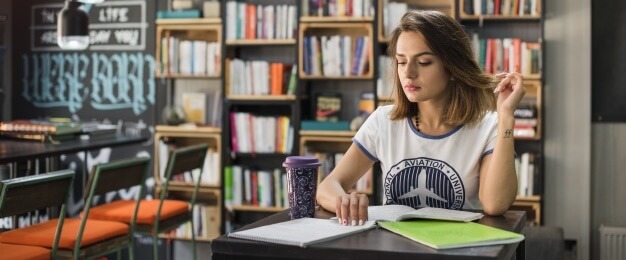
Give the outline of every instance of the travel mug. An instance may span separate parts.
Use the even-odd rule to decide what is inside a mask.
[[[316,198],[318,168],[321,164],[317,158],[312,156],[288,156],[283,164],[287,172],[288,190],[288,199],[290,207],[290,211],[291,219],[297,219],[307,217],[314,217]]]

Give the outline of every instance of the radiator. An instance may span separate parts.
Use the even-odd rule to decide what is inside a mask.
[[[616,227],[600,226],[600,255],[602,260],[621,260],[626,259],[626,227]]]

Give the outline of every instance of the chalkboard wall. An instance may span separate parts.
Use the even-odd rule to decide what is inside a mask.
[[[597,122],[626,122],[626,15],[626,1],[594,0],[592,3],[592,121]]]
[[[62,0],[13,0],[11,14],[15,27],[10,40],[13,52],[12,69],[12,118],[70,117],[82,121],[103,121],[117,124],[120,131],[128,135],[140,135],[150,137],[145,144],[104,149],[62,157],[64,167],[82,172],[86,156],[88,169],[94,164],[139,156],[151,156],[153,149],[152,140],[158,107],[159,99],[157,82],[154,77],[155,66],[154,49],[156,1],[118,0],[107,0],[100,4],[90,6],[89,11],[91,45],[86,51],[62,51],[56,44],[56,15],[63,6]],[[74,204],[68,209],[73,216],[82,208],[80,189],[75,189],[72,200]],[[132,197],[134,192],[121,192],[119,196]],[[76,183],[85,184],[79,173]],[[148,185],[150,190],[153,182],[149,180]]]

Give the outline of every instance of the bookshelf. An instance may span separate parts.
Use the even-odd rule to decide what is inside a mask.
[[[201,19],[156,19],[156,44],[155,57],[157,65],[156,77],[167,78],[220,78],[221,74],[221,50],[222,36],[221,19],[217,18],[205,18]]]
[[[222,96],[221,87],[223,62],[222,55],[223,34],[221,18],[188,18],[183,19],[156,19],[155,55],[156,67],[155,75],[162,83],[166,83],[161,93],[165,92],[167,105],[164,109],[181,108],[184,112],[186,126],[157,125],[155,129],[154,142],[154,156],[155,194],[161,193],[161,175],[166,164],[169,149],[191,145],[203,142],[210,144],[210,150],[207,154],[206,165],[203,174],[203,181],[197,193],[197,209],[194,209],[194,221],[201,221],[200,229],[196,234],[197,241],[210,241],[223,233],[222,208],[223,199],[222,192],[222,136],[220,108]],[[190,197],[194,188],[189,179],[170,181],[169,193],[176,196]],[[166,238],[172,237],[182,240],[191,240],[189,225],[174,229]],[[204,177],[211,177],[205,181]]]
[[[346,7],[342,5],[323,7],[317,10],[309,6],[302,6],[299,30],[299,47],[298,51],[299,63],[301,115],[301,128],[299,132],[299,154],[315,155],[322,163],[318,173],[318,181],[322,180],[332,169],[352,143],[352,138],[356,132],[349,129],[349,122],[359,115],[359,97],[364,93],[375,93],[374,77],[375,73],[374,67],[376,26],[374,26],[376,19],[375,1],[363,0],[365,1],[353,1],[354,6]],[[339,101],[338,112],[330,122],[325,122],[318,125],[308,123],[319,121],[319,112],[323,110],[321,103],[327,96]],[[373,203],[377,201],[373,176],[377,167],[373,167],[357,184],[355,190],[368,195]],[[307,124],[302,123],[306,120]]]
[[[478,39],[518,38],[541,48],[543,35],[542,0],[533,0],[537,12],[519,15],[476,14],[467,7],[469,0],[372,0],[348,1],[356,6],[311,6],[312,1],[286,0],[261,1],[255,0],[242,1],[222,0],[221,5],[222,18],[202,19],[157,19],[157,45],[155,53],[157,64],[157,76],[170,82],[183,82],[187,85],[188,80],[217,81],[224,101],[220,106],[221,125],[217,126],[221,131],[223,178],[221,198],[224,206],[223,230],[229,231],[284,209],[286,204],[276,203],[285,191],[272,181],[273,203],[266,205],[251,203],[240,196],[235,204],[233,170],[255,172],[264,171],[272,173],[272,180],[283,178],[284,172],[282,164],[286,156],[312,152],[335,153],[345,152],[355,133],[348,126],[340,130],[321,130],[302,129],[302,121],[315,120],[317,96],[336,95],[342,100],[338,120],[346,125],[359,114],[359,98],[362,93],[373,92],[376,106],[392,103],[389,90],[391,60],[386,54],[389,17],[398,19],[401,14],[394,13],[390,5],[397,5],[408,10],[415,8],[439,10],[453,17],[463,24],[471,35]],[[543,79],[540,67],[524,74],[527,93],[522,103],[532,108],[531,134],[515,137],[516,154],[532,153],[537,185],[533,194],[519,195],[513,208],[529,210],[530,221],[540,224],[543,200]],[[216,72],[199,75],[165,70],[169,57],[165,58],[163,49],[169,50],[169,38],[191,39],[217,43],[221,59],[215,63]],[[373,182],[364,192],[372,195],[371,203],[379,203],[380,181],[373,177]],[[280,16],[275,24],[264,23],[261,17]],[[358,48],[357,39],[366,37],[368,41]],[[241,194],[246,181],[242,178],[239,189]],[[374,176],[381,170],[374,166]],[[274,171],[280,171],[279,177],[274,177]],[[544,55],[538,52],[539,60]]]
[[[458,20],[467,28],[475,43],[474,47],[478,52],[478,59],[486,72],[493,73],[500,71],[510,71],[512,66],[501,60],[500,52],[508,52],[509,60],[511,56],[519,58],[513,62],[518,64],[524,79],[527,92],[516,113],[516,125],[514,129],[515,147],[519,162],[518,175],[520,186],[518,190],[518,196],[512,208],[527,211],[529,222],[534,225],[542,225],[543,189],[544,172],[543,167],[543,85],[542,68],[543,50],[543,1],[539,0],[521,1],[494,1],[492,5],[483,6],[484,1],[466,0],[459,0]],[[485,56],[490,46],[495,59],[490,68]]]
[[[281,163],[286,156],[293,154],[294,148],[295,122],[299,121],[298,108],[298,97],[296,93],[298,79],[297,70],[297,13],[299,1],[293,0],[261,1],[251,0],[249,1],[223,1],[225,18],[224,29],[226,37],[224,42],[225,66],[223,87],[226,99],[224,106],[224,140],[226,147],[224,154],[226,165],[224,169],[225,207],[225,230],[230,231],[286,208],[286,177]]]
[[[183,147],[200,143],[205,143],[209,144],[209,150],[206,155],[201,184],[198,191],[196,208],[194,211],[194,221],[199,218],[202,222],[201,229],[196,233],[197,241],[210,241],[221,234],[222,220],[222,186],[221,155],[222,151],[221,138],[221,129],[213,127],[185,127],[158,125],[154,136],[154,141],[155,145],[154,149],[155,158],[154,162],[155,196],[161,192],[162,178],[167,162],[170,150],[179,147]],[[172,180],[169,184],[169,194],[180,197],[189,198],[191,197],[194,185],[191,181],[194,175],[190,174],[190,179],[180,180]],[[189,229],[191,225],[187,224],[180,227],[173,231],[170,235],[177,239],[189,240],[191,236]]]

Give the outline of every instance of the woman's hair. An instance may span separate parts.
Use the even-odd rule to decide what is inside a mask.
[[[452,126],[477,123],[483,116],[487,112],[495,109],[496,100],[492,90],[493,84],[490,77],[482,72],[475,60],[468,35],[461,26],[452,18],[438,11],[420,11],[414,10],[406,13],[401,19],[400,24],[392,33],[388,49],[388,54],[395,59],[397,42],[401,33],[406,32],[420,32],[426,39],[427,43],[435,55],[439,57],[443,64],[454,80],[449,83],[450,104],[444,108],[443,121]],[[398,75],[398,64],[394,60],[392,76],[394,74],[393,92],[394,106],[391,112],[391,119],[395,120],[417,115],[418,109],[415,103],[410,102],[404,94],[402,85]]]

